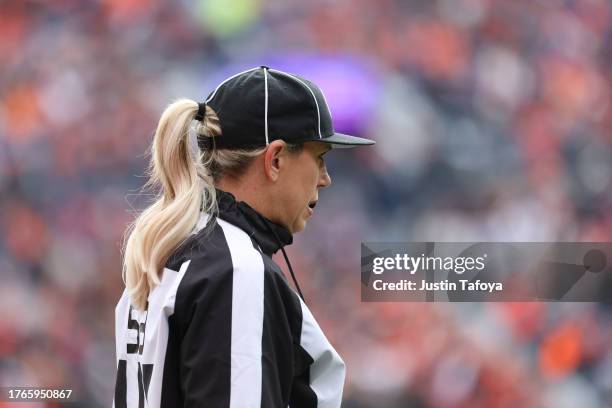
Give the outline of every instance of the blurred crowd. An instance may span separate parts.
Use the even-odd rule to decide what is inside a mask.
[[[73,388],[82,407],[109,407],[115,380],[114,309],[122,291],[120,247],[125,226],[149,201],[151,192],[140,191],[148,158],[145,152],[162,109],[180,96],[200,100],[227,74],[263,64],[288,70],[319,82],[329,98],[337,129],[377,140],[375,148],[340,151],[328,156],[333,185],[322,193],[317,213],[306,230],[288,250],[311,309],[349,367],[343,407],[612,407],[612,309],[595,303],[366,303],[360,301],[360,241],[612,241],[612,5],[606,0],[380,0],[259,1],[255,0],[10,0],[0,2],[0,343],[0,386],[22,385]]]

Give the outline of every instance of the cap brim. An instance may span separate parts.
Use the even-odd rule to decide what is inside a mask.
[[[375,144],[375,141],[368,139],[357,137],[339,133],[334,133],[333,135],[319,139],[317,140],[319,141],[331,144],[333,148],[350,148],[361,145],[371,145]]]

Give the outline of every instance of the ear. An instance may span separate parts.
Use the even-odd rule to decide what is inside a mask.
[[[285,152],[286,144],[283,140],[276,140],[270,143],[264,155],[264,171],[266,176],[270,181],[274,181],[278,180],[280,174],[280,170],[283,163],[284,157],[283,153]]]

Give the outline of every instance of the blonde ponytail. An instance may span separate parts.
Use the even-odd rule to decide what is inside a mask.
[[[201,206],[206,213],[216,213],[216,200],[214,182],[211,172],[207,168],[201,157],[194,157],[189,142],[189,129],[198,109],[198,104],[193,100],[181,99],[168,106],[160,118],[151,147],[151,159],[149,167],[149,179],[144,187],[159,188],[159,193],[155,202],[146,209],[128,226],[123,253],[123,277],[133,305],[140,310],[145,310],[148,295],[153,288],[160,283],[161,273],[171,253],[188,238],[198,220]],[[208,106],[203,124],[199,124],[196,130],[199,136],[214,137],[220,134],[217,116]]]

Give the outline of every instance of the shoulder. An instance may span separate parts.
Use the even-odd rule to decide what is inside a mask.
[[[212,224],[201,228],[184,242],[180,246],[167,261],[166,268],[177,272],[188,263],[183,286],[213,279],[220,279],[227,278],[236,273],[242,273],[247,270],[252,271],[250,275],[264,272],[265,268],[263,257],[258,248],[247,232],[217,217]]]
[[[219,312],[231,316],[232,310],[248,304],[251,310],[261,307],[272,312],[283,320],[300,320],[301,310],[298,296],[288,284],[280,268],[270,257],[261,253],[257,245],[247,232],[228,222],[218,218],[215,224],[204,233],[200,232],[189,239],[168,263],[167,268],[178,272],[181,268],[186,270],[176,293],[175,317],[185,329],[197,308],[199,312],[206,311],[205,315]]]
[[[291,291],[278,267],[271,258],[261,253],[257,245],[248,233],[236,226],[222,219],[217,218],[214,224],[202,229],[183,243],[167,262],[166,269],[173,271],[186,270],[177,291],[177,309],[180,303],[189,304],[199,301],[214,299],[218,300],[220,295],[236,297],[254,294],[264,296],[264,287],[269,295],[279,295],[279,291],[289,297]]]

